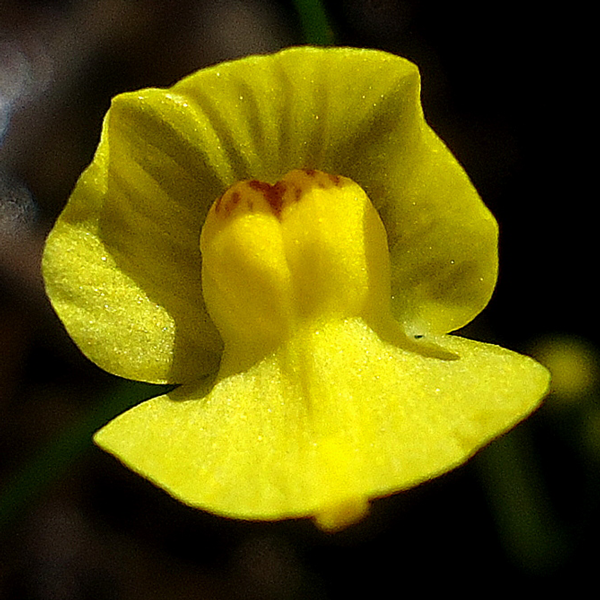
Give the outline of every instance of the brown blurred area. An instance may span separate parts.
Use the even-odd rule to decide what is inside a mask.
[[[0,3],[0,491],[45,444],[86,415],[115,381],[86,360],[69,339],[45,298],[39,265],[44,239],[82,170],[91,160],[112,95],[148,86],[167,86],[197,69],[227,59],[302,43],[292,2],[257,0],[17,0]],[[433,587],[432,574],[451,588],[464,584],[467,570],[513,585],[538,579],[510,561],[502,548],[483,493],[470,465],[418,489],[375,503],[372,518],[334,537],[316,531],[309,522],[255,524],[230,521],[184,507],[91,446],[81,459],[23,507],[22,512],[0,531],[0,600],[241,599],[333,599],[355,593],[372,598],[397,597],[411,585]],[[340,44],[380,48],[411,58],[423,73],[423,101],[427,118],[459,158],[501,223],[503,268],[497,294],[485,314],[473,327],[474,335],[522,351],[539,336],[557,330],[584,335],[597,344],[590,257],[595,254],[585,178],[577,177],[590,161],[569,121],[581,106],[566,88],[570,49],[564,39],[558,54],[547,51],[571,27],[565,16],[528,14],[515,1],[484,10],[479,3],[448,4],[414,0],[350,0],[328,4]],[[548,575],[547,581],[586,569],[571,562]],[[566,514],[574,507],[563,502]]]

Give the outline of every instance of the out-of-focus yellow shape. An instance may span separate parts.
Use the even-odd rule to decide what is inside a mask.
[[[572,401],[580,400],[597,386],[599,378],[599,358],[597,350],[589,343],[582,339],[575,336],[561,335],[551,335],[538,340],[532,350],[534,356],[547,367],[552,375],[552,384],[551,389],[557,400]]]
[[[88,356],[109,371],[129,378],[183,384],[172,393],[149,400],[119,416],[95,435],[97,443],[184,502],[228,516],[255,519],[313,516],[323,529],[336,530],[364,516],[370,499],[409,487],[462,463],[478,448],[525,417],[538,404],[548,385],[547,371],[530,359],[493,346],[444,335],[470,321],[487,303],[495,283],[497,267],[497,226],[458,163],[426,124],[420,107],[418,71],[409,61],[382,52],[350,49],[294,48],[269,56],[252,57],[202,70],[167,90],[146,90],[116,97],[106,118],[98,151],[49,237],[43,263],[48,294],[71,335]]]

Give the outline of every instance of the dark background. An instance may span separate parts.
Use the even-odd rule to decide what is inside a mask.
[[[114,94],[143,87],[170,85],[186,74],[223,60],[304,42],[292,2],[209,0],[31,0],[0,3],[0,503],[25,471],[20,495],[0,519],[0,599],[33,599],[336,599],[352,593],[371,598],[402,597],[417,586],[420,595],[436,590],[507,591],[531,586],[538,591],[590,580],[597,562],[600,414],[596,377],[597,359],[595,187],[590,54],[585,48],[588,16],[577,4],[549,6],[513,1],[499,3],[380,0],[347,0],[327,3],[338,45],[380,48],[407,57],[421,67],[425,116],[463,165],[501,225],[501,270],[497,290],[487,310],[464,332],[468,335],[547,359],[548,366],[575,364],[538,414],[462,468],[408,492],[375,502],[371,518],[333,537],[316,530],[310,522],[250,523],[225,520],[181,505],[87,443],[72,462],[45,459],[57,436],[82,422],[112,392],[116,380],[85,360],[63,330],[44,295],[38,266],[43,241],[83,168],[89,163],[99,138],[101,120]]]

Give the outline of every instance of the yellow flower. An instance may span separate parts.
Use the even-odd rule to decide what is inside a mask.
[[[185,503],[231,517],[266,520],[312,515],[323,529],[337,529],[363,516],[369,500],[413,486],[465,462],[477,449],[533,411],[548,388],[548,372],[532,360],[503,349],[446,334],[468,323],[488,303],[497,274],[497,225],[456,160],[424,121],[419,99],[419,74],[409,61],[380,51],[302,47],[217,65],[191,75],[169,89],[149,89],[116,97],[105,119],[99,147],[48,239],[42,265],[49,297],[72,337],[89,358],[110,372],[130,379],[181,384],[175,391],[147,401],[119,416],[95,435],[99,445]]]

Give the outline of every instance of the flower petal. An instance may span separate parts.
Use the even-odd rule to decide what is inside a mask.
[[[166,169],[168,158],[162,149],[142,142],[129,144],[119,136],[119,130],[137,124],[123,115],[118,102],[105,119],[102,137],[94,161],[83,174],[47,241],[42,264],[47,292],[59,316],[82,351],[105,370],[127,378],[158,383],[193,381],[218,368],[222,341],[206,311],[202,297],[198,239],[203,217],[200,205],[181,205],[181,197],[187,194],[201,194],[204,188],[173,161],[167,167],[172,176],[158,180],[153,177],[150,166],[159,163]],[[113,120],[121,120],[115,131]]]
[[[220,142],[214,146],[213,164],[221,165],[221,176],[227,185],[239,180],[254,178],[275,182],[292,169],[306,167],[349,177],[363,187],[381,214],[388,233],[393,270],[392,281],[394,312],[407,331],[420,334],[445,333],[467,324],[488,303],[497,277],[497,225],[458,162],[425,122],[420,103],[420,81],[417,67],[405,59],[379,51],[338,48],[319,49],[302,47],[290,49],[268,57],[253,57],[221,65],[190,76],[172,88],[202,115],[201,132],[210,127]],[[198,145],[197,130],[181,127],[188,132],[190,148]]]
[[[96,434],[96,442],[132,468],[186,503],[228,516],[255,519],[274,519],[299,516],[314,516],[328,528],[335,528],[336,506],[343,520],[366,500],[404,489],[450,469],[466,460],[480,447],[534,410],[548,385],[548,371],[530,359],[494,346],[450,336],[438,337],[422,353],[380,340],[361,319],[326,322],[317,329],[307,330],[249,370],[218,381],[211,391],[186,387],[145,402],[115,419]]]
[[[419,101],[418,69],[405,59],[375,50],[300,47],[267,56],[255,56],[202,70],[166,90],[152,89],[116,96],[107,116],[94,162],[84,173],[48,241],[44,259],[44,272],[51,300],[70,333],[82,350],[103,368],[124,377],[160,382],[191,382],[216,369],[222,342],[206,311],[200,286],[201,258],[197,241],[210,204],[236,181],[254,178],[273,183],[294,168],[313,168],[350,177],[364,188],[383,218],[393,264],[392,279],[394,313],[407,331],[416,334],[447,332],[465,324],[481,310],[490,297],[496,278],[496,226],[459,164],[425,123]]]

